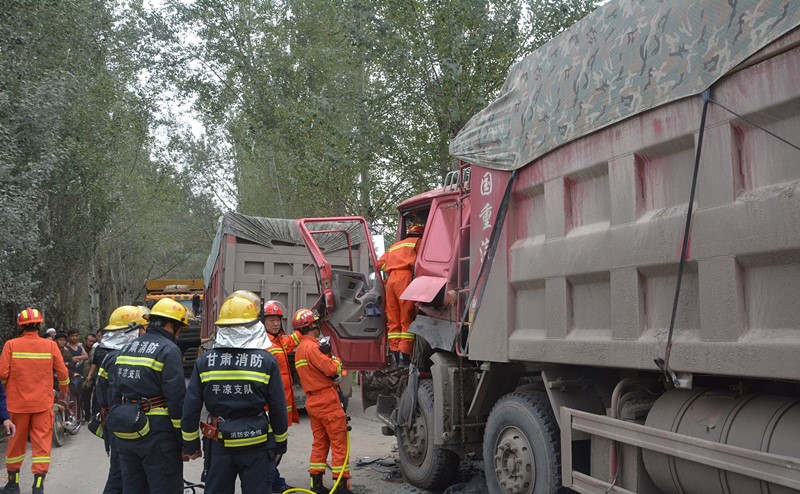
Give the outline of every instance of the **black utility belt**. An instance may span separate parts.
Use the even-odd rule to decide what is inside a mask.
[[[262,413],[256,416],[233,419],[225,419],[218,417],[211,417],[210,422],[201,424],[201,429],[206,437],[216,441],[222,441],[224,446],[232,448],[253,446],[268,443],[271,430],[267,414]]]

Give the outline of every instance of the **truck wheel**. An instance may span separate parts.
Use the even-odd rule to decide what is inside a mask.
[[[445,487],[451,485],[458,472],[459,458],[454,452],[442,448],[434,444],[434,398],[433,383],[429,380],[419,381],[417,407],[414,411],[414,421],[411,427],[401,426],[397,428],[398,451],[401,462],[401,471],[411,484],[426,489]],[[407,387],[400,401],[410,400],[409,391]]]
[[[517,494],[556,494],[561,486],[561,476],[559,430],[550,404],[545,393],[526,391],[511,393],[501,398],[494,406],[489,416],[484,435],[483,453],[485,474],[489,491],[494,493]]]

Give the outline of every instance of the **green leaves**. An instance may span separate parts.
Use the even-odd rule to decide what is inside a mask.
[[[0,107],[0,251],[4,257],[0,267],[0,334],[14,335],[13,316],[25,305],[39,305],[51,326],[80,325],[96,329],[101,321],[89,319],[87,289],[99,296],[105,315],[122,303],[130,303],[150,272],[162,270],[190,252],[197,253],[191,246],[197,245],[196,227],[188,219],[195,210],[213,225],[217,215],[213,208],[189,207],[212,202],[207,198],[197,198],[178,172],[163,173],[164,167],[151,162],[149,130],[153,103],[142,98],[137,86],[143,59],[133,58],[140,41],[136,21],[115,16],[133,11],[110,2],[95,0],[57,2],[4,2],[0,12]],[[207,249],[202,245],[203,256],[185,274],[198,277]],[[90,266],[96,267],[96,281],[89,286],[87,276]],[[159,185],[150,189],[147,184],[155,177]]]

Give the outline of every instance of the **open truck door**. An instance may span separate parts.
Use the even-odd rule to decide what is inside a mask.
[[[331,337],[334,354],[342,360],[344,367],[353,370],[377,370],[385,367],[387,352],[386,323],[384,311],[384,286],[377,265],[377,259],[366,220],[362,217],[302,218],[297,223],[312,260],[319,288],[320,296],[313,308],[321,317],[322,333]]]

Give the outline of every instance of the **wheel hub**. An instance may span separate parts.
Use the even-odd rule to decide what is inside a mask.
[[[418,411],[415,414],[413,425],[410,427],[402,427],[403,442],[402,446],[409,457],[416,465],[420,465],[424,460],[427,447],[427,426]]]
[[[524,494],[532,492],[535,479],[535,462],[531,445],[523,433],[515,427],[509,427],[502,432],[498,438],[494,456],[495,471],[498,481],[507,494]]]

